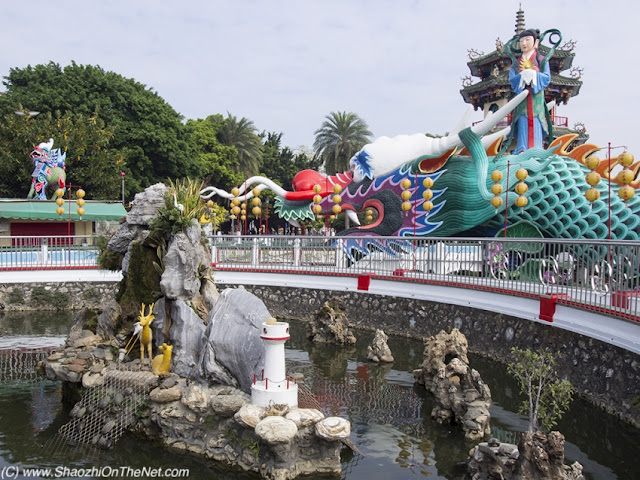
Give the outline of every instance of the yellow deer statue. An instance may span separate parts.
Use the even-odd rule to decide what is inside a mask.
[[[153,360],[152,359],[152,333],[150,325],[155,317],[152,312],[153,310],[154,304],[151,304],[149,308],[149,313],[145,316],[145,304],[142,304],[141,312],[138,318],[140,326],[142,327],[140,334],[140,341],[141,361],[145,360],[144,359],[144,350],[146,346],[148,354],[149,361]]]
[[[168,345],[164,342],[163,345],[159,347],[161,354],[157,355],[153,360],[151,365],[152,367],[152,372],[157,375],[169,372],[170,368],[171,359],[173,346]]]

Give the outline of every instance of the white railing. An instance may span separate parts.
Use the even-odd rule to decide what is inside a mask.
[[[0,271],[59,269],[74,269],[97,268],[98,248],[96,244],[97,236],[12,236],[10,237],[0,237]]]
[[[215,236],[207,239],[211,244],[213,265],[217,270],[349,276],[377,278],[453,286],[543,299],[552,303],[570,305],[640,322],[640,242],[632,241],[489,238],[438,238],[420,239],[388,237]]]

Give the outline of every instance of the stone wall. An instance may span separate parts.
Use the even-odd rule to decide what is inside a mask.
[[[86,308],[100,309],[116,296],[119,286],[119,282],[41,282],[37,283],[0,283],[0,310],[10,311],[31,310],[74,310]],[[43,273],[34,271],[34,275]]]
[[[451,331],[455,326],[467,337],[470,351],[506,363],[510,358],[510,349],[514,347],[539,349],[546,348],[553,352],[559,352],[558,369],[561,377],[569,379],[580,393],[594,403],[624,420],[640,428],[640,409],[632,404],[638,403],[640,394],[640,356],[621,348],[584,336],[545,324],[472,308],[413,299],[389,297],[353,292],[302,289],[285,287],[253,286],[244,286],[262,300],[270,312],[280,320],[295,319],[307,321],[321,308],[325,301],[336,295],[344,300],[346,310],[351,326],[370,330],[381,329],[388,334],[420,339],[435,335],[441,330]]]

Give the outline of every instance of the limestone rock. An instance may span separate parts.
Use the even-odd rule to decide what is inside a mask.
[[[423,384],[435,396],[435,406],[432,411],[431,416],[439,423],[456,423],[460,425],[465,433],[465,439],[473,441],[479,440],[490,433],[490,418],[489,409],[491,402],[491,394],[489,388],[482,380],[478,372],[470,367],[468,363],[466,338],[459,330],[455,329],[449,334],[443,331],[425,341],[424,359],[422,369],[414,372],[414,376],[418,382]]]
[[[296,408],[286,414],[285,418],[294,421],[299,429],[312,425],[324,419],[325,417],[323,413],[316,409],[304,409]]]
[[[264,418],[264,408],[248,403],[244,405],[235,413],[234,418],[236,422],[245,427],[251,428],[255,428],[260,421]]]
[[[195,368],[198,362],[201,344],[205,329],[202,319],[197,316],[189,306],[180,300],[177,300],[172,303],[171,313],[172,323],[169,334],[173,347],[174,345],[172,356],[172,371],[181,376],[187,378],[194,373]]]
[[[165,185],[161,183],[157,183],[147,188],[142,192],[136,194],[132,203],[132,207],[127,216],[126,223],[130,225],[137,225],[148,226],[150,222],[157,216],[158,209],[164,206],[164,195],[169,192],[169,188]]]
[[[178,299],[186,301],[199,295],[201,284],[200,273],[204,270],[208,270],[211,264],[207,249],[201,244],[199,238],[194,243],[193,237],[181,232],[175,235],[169,245],[168,250],[163,259],[164,269],[160,283],[161,290],[164,296],[170,299]]]
[[[368,354],[367,359],[376,363],[381,362],[389,363],[394,361],[391,351],[387,344],[388,337],[383,330],[377,329],[375,333],[374,338],[371,345],[367,347]]]
[[[198,384],[193,384],[184,389],[181,400],[181,403],[194,412],[201,413],[208,411],[210,399],[210,395],[207,388]]]
[[[340,417],[328,417],[315,424],[315,434],[320,438],[331,441],[339,440],[348,438],[350,435],[350,422]]]
[[[157,348],[163,345],[169,337],[169,333],[171,325],[170,318],[166,309],[168,305],[164,296],[155,302],[153,310],[154,317],[155,317],[151,325],[153,336],[153,340],[154,344]]]
[[[564,465],[564,437],[560,432],[554,431],[546,435],[540,432],[533,434],[524,432],[518,445],[519,457],[517,461],[515,479],[523,479],[534,478],[538,480],[577,480],[582,479],[582,466],[577,462],[570,466]]]
[[[245,392],[250,392],[253,375],[261,370],[264,360],[264,346],[260,338],[263,323],[271,316],[264,304],[259,298],[242,288],[224,290],[208,317],[208,324],[205,334],[206,342],[202,349],[203,353],[200,363],[199,373],[202,379],[219,381],[223,383],[230,383],[221,380],[215,366],[220,365],[236,379],[241,389]]]
[[[261,420],[255,427],[255,432],[262,440],[271,445],[286,443],[290,443],[294,438],[298,430],[296,424],[292,421],[280,416],[268,416]]]
[[[211,398],[211,406],[215,413],[222,417],[231,417],[250,401],[247,395],[242,392],[238,391],[238,394],[224,395],[213,395]]]
[[[102,312],[99,314],[97,322],[97,334],[108,340],[115,338],[115,333],[116,323],[118,318],[122,312],[120,305],[114,300],[110,300],[103,308]]]
[[[356,339],[349,327],[348,319],[344,310],[344,302],[338,297],[333,297],[324,304],[322,308],[315,316],[309,325],[309,337],[313,342],[320,343],[331,343],[341,345],[348,345],[355,344]]]

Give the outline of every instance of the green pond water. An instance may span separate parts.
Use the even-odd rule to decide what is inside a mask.
[[[422,363],[423,347],[420,341],[391,337],[388,342],[396,360],[392,365],[376,365],[366,361],[366,348],[373,336],[372,332],[355,331],[358,341],[355,347],[317,346],[307,341],[305,324],[291,322],[291,339],[287,344],[287,367],[289,372],[302,372],[305,376],[300,396],[301,406],[317,406],[327,415],[339,415],[352,422],[351,438],[363,455],[343,449],[342,478],[353,480],[429,478],[454,480],[465,477],[460,466],[472,446],[455,427],[437,425],[429,417],[434,403],[424,390],[413,385],[412,371]],[[30,467],[52,468],[51,478],[76,478],[81,469],[102,468],[102,476],[88,474],[81,478],[134,478],[124,468],[188,469],[190,479],[257,479],[256,475],[230,471],[222,466],[183,454],[173,453],[149,441],[126,435],[109,451],[67,446],[55,432],[69,420],[69,406],[63,406],[61,399],[61,383],[42,380],[32,371],[38,356],[31,349],[61,344],[72,321],[72,315],[38,312],[27,314],[6,314],[0,317],[0,472],[5,474],[4,478],[25,478],[10,475]],[[557,427],[567,439],[565,454],[568,462],[578,461],[584,465],[587,479],[640,479],[640,432],[577,397]],[[517,433],[527,429],[524,417],[514,413],[522,399],[514,381],[506,375],[504,366],[478,356],[471,356],[469,361],[491,388],[493,400],[492,413],[492,433],[504,441],[517,438]],[[28,347],[26,354],[20,347]],[[46,478],[36,475],[29,478]]]

